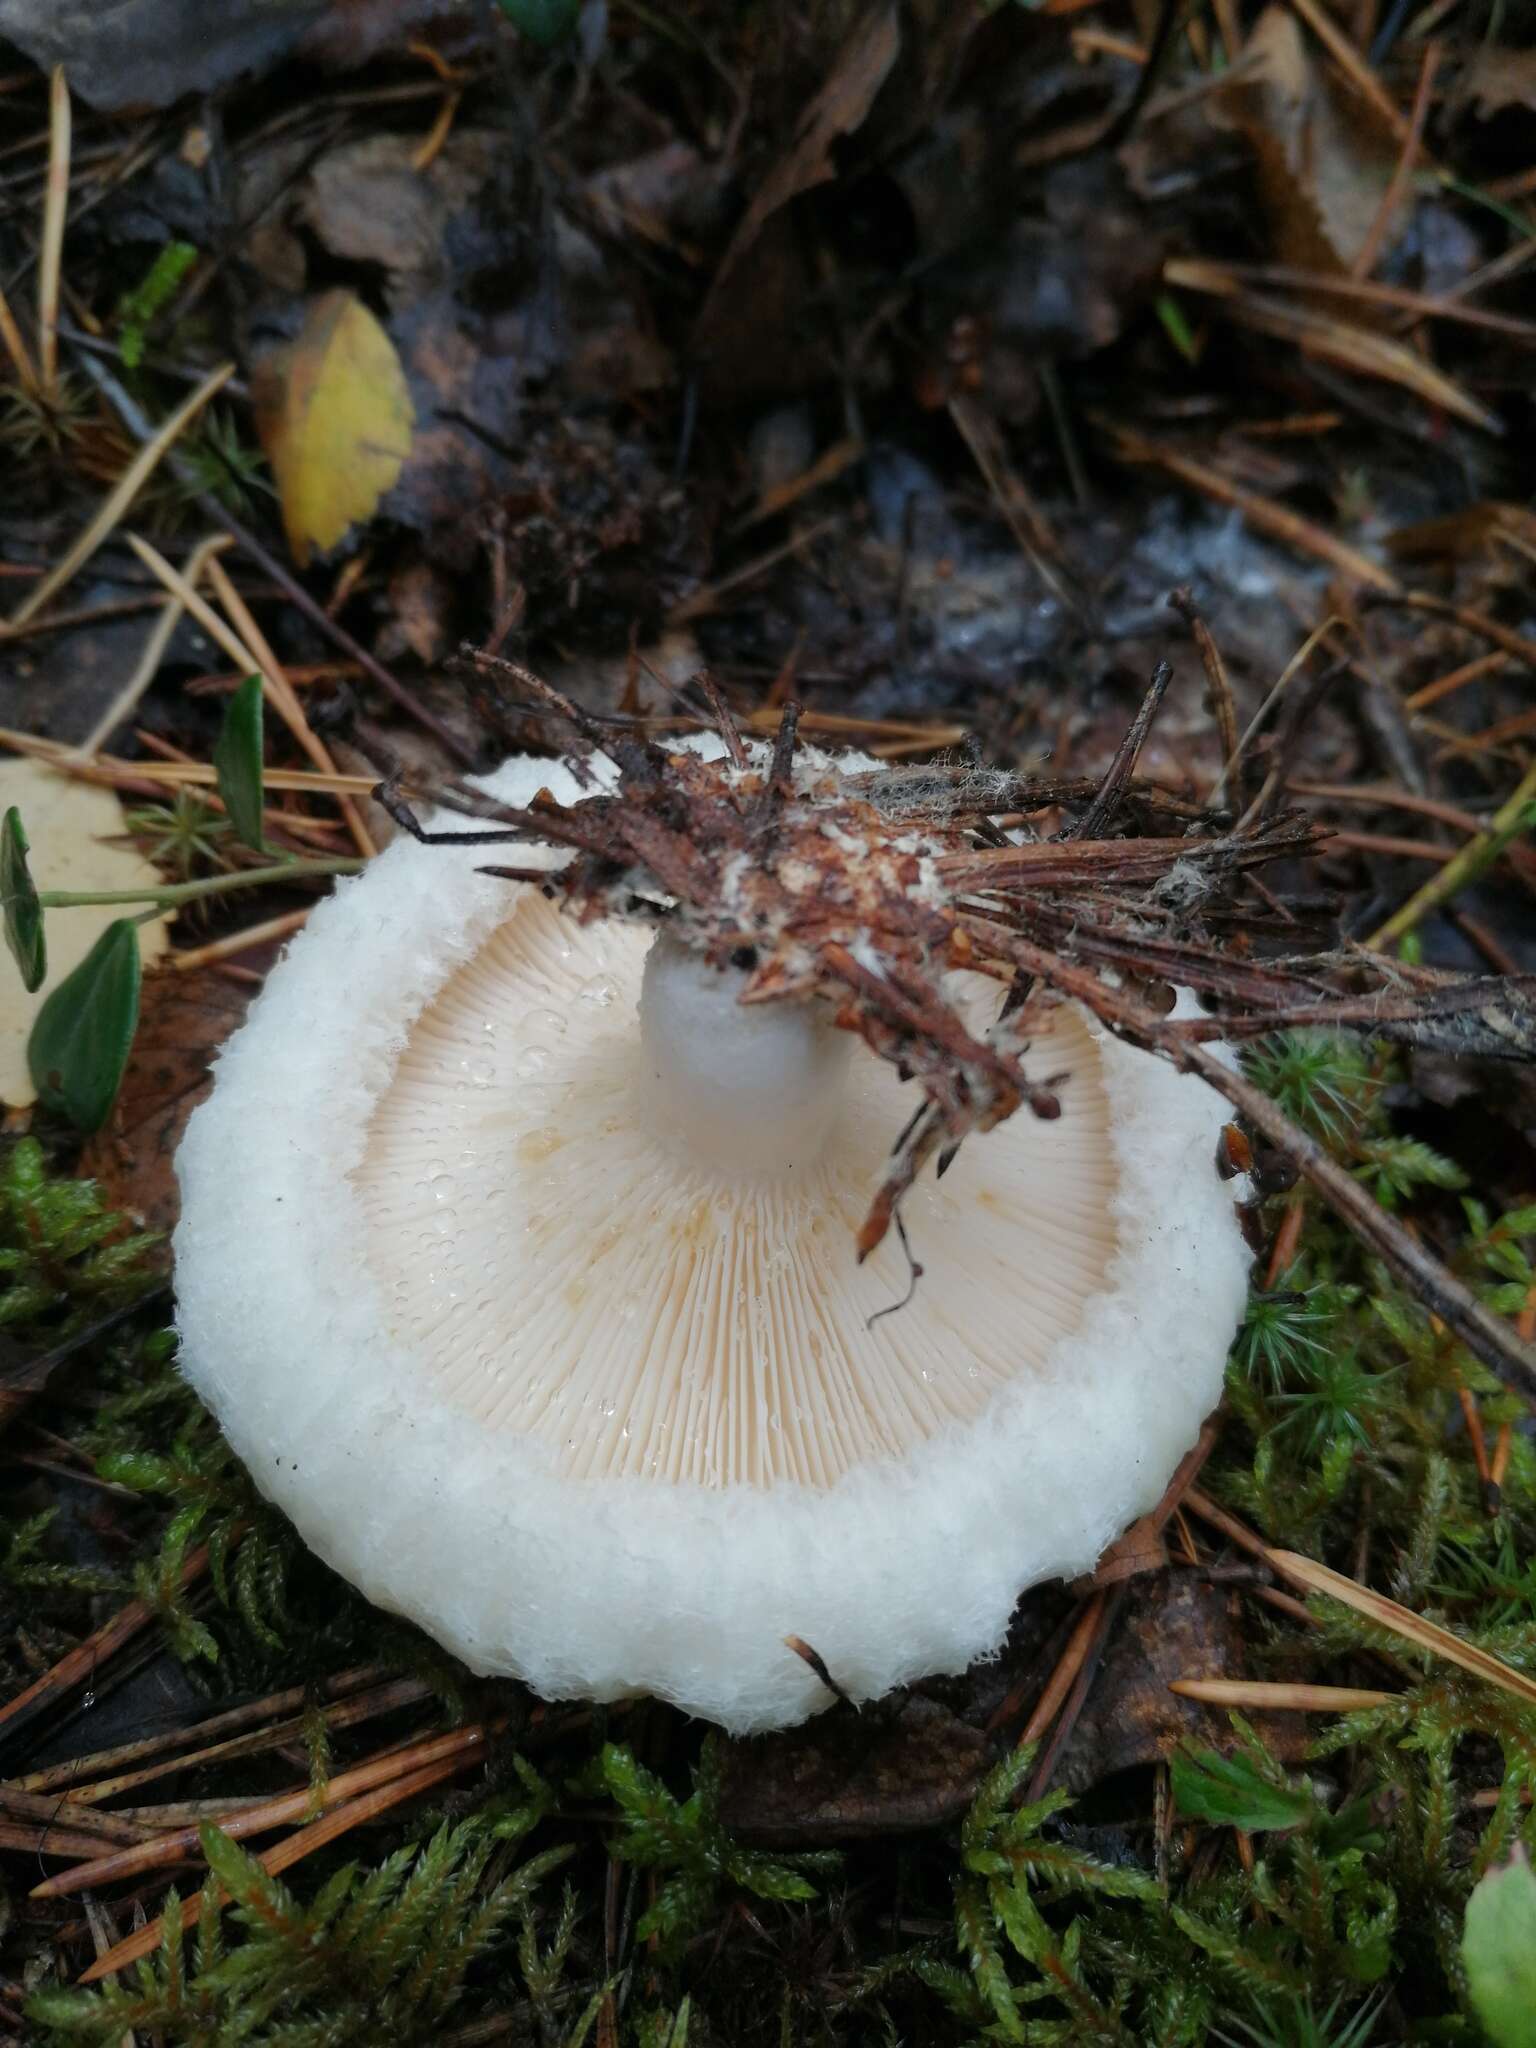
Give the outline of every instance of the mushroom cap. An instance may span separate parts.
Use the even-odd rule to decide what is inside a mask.
[[[316,909],[225,1052],[178,1155],[183,1210],[175,1241],[183,1367],[257,1480],[319,1554],[379,1605],[415,1620],[477,1672],[516,1675],[548,1697],[656,1694],[739,1733],[786,1725],[828,1704],[825,1688],[783,1639],[808,1640],[855,1698],[967,1664],[998,1647],[1023,1587],[1087,1570],[1126,1524],[1151,1507],[1216,1401],[1249,1259],[1213,1154],[1225,1107],[1204,1083],[1119,1043],[1079,1009],[1055,1009],[1028,1054],[1032,1073],[1064,1073],[1056,1122],[1019,1113],[910,1191],[903,1214],[924,1274],[904,1308],[909,1271],[893,1238],[860,1268],[853,1236],[912,1100],[891,1067],[853,1043],[838,1110],[817,1157],[743,1173],[715,1164],[647,1105],[647,1050],[635,1018],[650,933],[615,921],[578,925],[533,889],[477,873],[484,851],[400,840]],[[584,794],[567,768],[513,759],[481,785],[506,803]],[[995,984],[954,992],[996,1006]]]

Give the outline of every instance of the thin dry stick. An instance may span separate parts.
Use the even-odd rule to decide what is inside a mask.
[[[164,955],[160,964],[163,971],[182,973],[226,962],[256,947],[286,939],[302,929],[311,912],[305,908],[278,916],[201,946],[183,950],[174,950]]]
[[[336,764],[324,744],[314,734],[300,700],[270,646],[220,562],[210,563],[210,579],[225,611],[257,657],[264,677],[281,693],[279,708],[286,722],[318,769],[334,774]],[[359,851],[368,859],[378,850],[352,798],[342,795],[336,799]]]
[[[241,638],[150,544],[132,532],[125,536],[136,554],[237,665],[262,676],[265,696],[284,720],[297,741],[323,773],[336,774],[330,755],[314,734],[294,693],[271,660],[269,648],[265,657]],[[209,575],[220,595],[233,590],[216,559],[209,564]],[[353,834],[370,854],[375,850],[358,817]],[[249,615],[235,594],[235,603],[249,624]],[[344,806],[350,799],[338,798]]]
[[[1056,1718],[1054,1730],[1034,1770],[1026,1796],[1031,1801],[1040,1799],[1049,1787],[1062,1752],[1070,1739],[1083,1709],[1114,1620],[1124,1595],[1124,1583],[1104,1589],[1093,1629],[1089,1635],[1072,1684]]]
[[[1234,698],[1221,653],[1188,587],[1171,592],[1166,602],[1186,620],[1199,651],[1207,680],[1210,707],[1217,726],[1222,750],[1224,780],[1238,752],[1239,742]]]
[[[1047,557],[1059,553],[1056,538],[1009,461],[998,427],[989,412],[974,399],[961,396],[950,399],[948,410],[1021,551],[1038,577],[1066,608],[1080,615],[1081,607]]]
[[[140,1822],[152,1831],[162,1831],[210,1820],[217,1822],[220,1816],[260,1804],[262,1795],[227,1795],[221,1799],[194,1799],[139,1806],[125,1806],[114,1810],[123,1817]]]
[[[193,419],[235,373],[236,365],[230,361],[217,367],[159,429],[152,439],[141,447],[96,514],[54,568],[39,583],[6,622],[0,622],[0,640],[8,629],[20,626],[39,612],[104,542],[125,515],[150,475]]]
[[[1481,1414],[1475,1396],[1457,1376],[1457,1392],[1480,1481],[1485,1488],[1493,1484]]]
[[[675,605],[667,616],[669,623],[680,624],[697,617],[708,616],[716,610],[720,599],[763,574],[783,560],[799,554],[817,540],[845,525],[849,516],[840,510],[797,533]],[[461,745],[457,750],[462,757],[464,751]]]
[[[1461,831],[1475,834],[1483,830],[1487,821],[1461,807],[1388,784],[1344,784],[1313,781],[1307,778],[1293,777],[1287,780],[1286,787],[1291,794],[1368,808],[1399,809],[1434,819]]]
[[[1356,281],[1368,278],[1374,268],[1415,169],[1424,131],[1434,80],[1442,53],[1440,43],[1431,39],[1425,49],[1409,125],[1393,174],[1365,239],[1351,267],[1351,275]]]
[[[1295,1552],[1266,1549],[1266,1559],[1274,1568],[1309,1591],[1323,1594],[1349,1607],[1390,1632],[1528,1702],[1536,1702],[1536,1681],[1488,1652],[1350,1578]]]
[[[1356,279],[1291,265],[1271,263],[1222,263],[1203,258],[1171,258],[1164,266],[1164,281],[1200,291],[1229,295],[1246,285],[1294,288],[1312,296],[1340,296],[1360,303],[1381,305],[1417,318],[1442,318],[1498,332],[1528,344],[1536,342],[1536,324],[1507,314],[1461,305],[1450,294],[1440,297],[1367,279]],[[1304,415],[1302,424],[1285,423],[1286,432],[1310,431]],[[1331,425],[1337,424],[1340,415],[1330,412],[1319,417]],[[1250,436],[1261,430],[1250,424],[1243,430]]]
[[[423,1766],[476,1753],[505,1722],[472,1724],[402,1749],[398,1747],[331,1778],[319,1791],[321,1810],[328,1810]],[[125,1878],[200,1854],[199,1832],[193,1827],[155,1838],[141,1847],[95,1858],[37,1886],[31,1895],[38,1898],[59,1896]],[[223,1830],[235,1840],[262,1833],[310,1815],[316,1789],[305,1785],[230,1816]]]
[[[1237,1547],[1258,1559],[1267,1561],[1268,1548],[1260,1537],[1196,1486],[1191,1486],[1186,1493],[1184,1504],[1202,1520],[1215,1528]]]
[[[1497,1489],[1502,1489],[1512,1448],[1513,1428],[1508,1420],[1501,1425],[1490,1467],[1490,1484]]]
[[[261,665],[251,648],[245,644],[234,630],[167,560],[156,548],[131,531],[125,535],[128,544],[139,559],[234,662],[248,673],[261,673]],[[283,696],[281,684],[277,684],[270,695],[274,704],[280,704]]]
[[[1151,463],[1208,497],[1239,510],[1257,529],[1314,558],[1326,561],[1353,581],[1396,595],[1401,587],[1391,573],[1313,522],[1253,492],[1205,464],[1123,429],[1118,430],[1122,456],[1133,463]]]
[[[1079,1674],[1100,1624],[1107,1596],[1103,1589],[1092,1594],[1083,1604],[1064,1649],[1019,1738],[1018,1747],[1027,1747],[1039,1742],[1055,1720]]]
[[[261,572],[277,584],[285,597],[349,659],[356,661],[364,671],[406,714],[438,738],[452,758],[472,766],[473,751],[462,738],[392,674],[368,649],[352,637],[312,594],[210,491],[198,487],[198,480],[185,464],[173,458],[172,468],[184,484],[195,493],[195,501],[210,520],[219,522]],[[145,445],[155,439],[141,410],[103,363],[86,351],[79,354],[80,367],[115,410],[130,434]]]
[[[54,67],[50,82],[50,142],[38,274],[38,318],[41,387],[44,398],[52,404],[58,397],[58,322],[64,234],[69,194],[71,145],[71,106],[63,65]]]
[[[867,740],[882,739],[937,749],[956,747],[964,741],[969,728],[959,723],[922,723],[861,717],[834,713],[805,711],[801,716],[799,730],[804,733],[862,737]],[[750,712],[744,722],[749,730],[762,734],[776,734],[780,721],[780,710],[771,704],[760,704]]]
[[[42,394],[37,370],[4,292],[0,289],[0,339],[11,358],[17,380],[27,394],[35,398]]]
[[[1295,1190],[1288,1200],[1283,1218],[1274,1238],[1264,1280],[1265,1291],[1273,1291],[1295,1258],[1305,1220],[1306,1210],[1304,1197],[1301,1190]]]
[[[70,1787],[69,1798],[79,1809],[92,1807],[168,1775],[280,1747],[303,1737],[304,1717],[298,1712],[263,1727],[225,1735],[222,1739],[191,1750],[142,1762],[137,1768]],[[349,1695],[321,1709],[321,1716],[329,1730],[340,1730],[415,1703],[427,1696],[430,1690],[421,1680],[396,1679]]]
[[[1355,373],[1394,384],[1490,433],[1499,434],[1505,430],[1499,416],[1403,343],[1309,307],[1242,291],[1225,282],[1218,290],[1234,320],[1295,343],[1305,355],[1329,361]],[[1184,282],[1189,283],[1187,268],[1170,265],[1167,273],[1183,272]],[[1214,280],[1203,288],[1218,291]]]
[[[12,1819],[59,1826],[95,1838],[97,1846],[88,1853],[99,1856],[103,1841],[124,1845],[135,1845],[153,1837],[153,1831],[116,1814],[104,1813],[70,1799],[25,1792],[9,1787],[0,1787],[0,1813]]]
[[[185,1726],[163,1730],[155,1734],[61,1762],[7,1781],[13,1789],[39,1791],[70,1786],[72,1798],[82,1796],[75,1786],[97,1774],[215,1736],[246,1728],[267,1719],[293,1713],[304,1707],[312,1695],[309,1686],[294,1686]],[[385,1666],[357,1666],[320,1682],[320,1694],[335,1699],[378,1682],[386,1676]]]
[[[1200,1678],[1173,1680],[1168,1689],[1179,1696],[1217,1706],[1249,1710],[1343,1713],[1393,1704],[1402,1696],[1391,1692],[1339,1686]]]
[[[1289,0],[1292,7],[1325,46],[1356,91],[1375,108],[1400,142],[1406,140],[1410,125],[1384,90],[1367,62],[1316,0]]]
[[[1178,1038],[1178,1027],[1161,1026],[1154,1032],[1177,1061],[1193,1067],[1237,1108],[1253,1126],[1274,1142],[1369,1249],[1376,1253],[1484,1364],[1507,1376],[1515,1372],[1536,1381],[1536,1352],[1402,1228],[1351,1174],[1287,1118],[1278,1105],[1204,1044]]]
[[[172,637],[186,610],[179,597],[167,596],[133,672],[76,752],[81,759],[93,757],[112,732],[127,719],[155,678]],[[220,534],[207,537],[190,552],[183,573],[187,584],[195,589],[214,553],[233,544],[227,535]]]
[[[98,1668],[153,1619],[153,1611],[143,1601],[134,1600],[68,1653],[24,1691],[0,1707],[0,1737],[11,1736],[68,1691],[91,1678]],[[187,1558],[178,1581],[184,1587],[191,1585],[207,1566],[207,1547],[202,1545]]]
[[[9,1850],[34,1857],[45,1855],[67,1857],[94,1854],[99,1845],[93,1837],[45,1824],[12,1822],[0,1820],[0,1850]]]
[[[1429,592],[1409,591],[1399,593],[1399,601],[1411,609],[1450,619],[1516,658],[1530,668],[1536,669],[1536,641],[1471,607],[1463,606]]]
[[[94,768],[129,774],[146,783],[170,786],[216,787],[217,775],[211,763],[175,760],[140,762],[98,755],[92,764]],[[267,768],[262,777],[266,790],[368,796],[377,786],[379,777],[336,772],[329,774],[308,770]],[[16,740],[30,738],[0,729],[0,745],[14,746],[16,751],[33,751],[33,747],[16,745]]]
[[[363,1823],[467,1768],[473,1758],[459,1757],[415,1771],[376,1792],[360,1797],[303,1829],[258,1858],[268,1875],[275,1875]],[[84,1985],[112,1975],[152,1951],[162,1940],[163,1921],[158,1917],[100,1957],[78,1980]],[[195,1897],[182,1904],[180,1917],[183,1933],[197,1922],[201,1911],[201,1898]]]
[[[1342,847],[1365,852],[1372,852],[1396,858],[1443,864],[1453,858],[1453,849],[1403,836],[1370,833],[1334,828],[1330,849]]]
[[[1241,761],[1261,726],[1283,694],[1293,677],[1307,661],[1316,647],[1335,626],[1343,627],[1348,623],[1340,614],[1330,613],[1326,619],[1310,633],[1292,657],[1242,734],[1233,756],[1226,762],[1209,795],[1208,801],[1213,805],[1218,802],[1237,763]]]

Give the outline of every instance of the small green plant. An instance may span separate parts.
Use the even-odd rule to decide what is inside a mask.
[[[189,1951],[177,1892],[167,1894],[160,1948],[127,1979],[110,1979],[101,1989],[43,1991],[30,2002],[29,2018],[55,2042],[117,2044],[131,2028],[179,2048],[232,2048],[252,2040],[283,2048],[434,2048],[475,1964],[528,1907],[537,1887],[573,1852],[555,1847],[508,1868],[508,1851],[540,1817],[535,1805],[502,1816],[487,1813],[439,1829],[423,1847],[406,1846],[366,1874],[351,1862],[335,1872],[307,1905],[232,1839],[208,1824],[200,1832],[210,1875],[196,1904],[197,1929]]]
[[[681,1802],[622,1745],[608,1743],[599,1756],[593,1778],[617,1803],[621,1817],[613,1852],[625,1860],[660,1870],[665,1877],[638,1930],[642,1938],[653,1935],[674,1948],[708,1918],[723,1887],[733,1887],[763,1899],[805,1902],[818,1896],[810,1877],[835,1872],[841,1859],[832,1851],[773,1856],[747,1849],[735,1842],[718,1818],[718,1769],[715,1749],[706,1743],[690,1798]]]
[[[56,1342],[132,1299],[144,1289],[146,1256],[159,1241],[153,1233],[129,1233],[120,1217],[105,1206],[96,1183],[49,1173],[43,1148],[35,1138],[12,1141],[0,1159],[0,1328],[35,1345]]]
[[[199,424],[179,442],[177,472],[168,476],[167,489],[176,507],[186,507],[208,494],[235,516],[245,518],[251,515],[258,496],[275,497],[276,493],[267,476],[265,458],[259,447],[242,438],[237,420],[223,408],[211,407]]]
[[[137,286],[123,295],[118,304],[119,350],[124,368],[136,371],[143,362],[148,330],[174,296],[199,255],[194,245],[173,239],[158,252],[148,272]]]
[[[141,972],[137,926],[168,909],[196,905],[241,888],[358,871],[356,859],[294,859],[129,891],[37,891],[27,865],[28,837],[13,806],[0,824],[0,883],[7,945],[28,990],[39,987],[46,971],[44,912],[91,905],[145,905],[136,916],[114,919],[79,966],[50,992],[36,1017],[27,1048],[32,1079],[43,1104],[85,1132],[104,1125],[120,1087],[138,1023]],[[231,700],[213,756],[218,786],[234,835],[255,850],[262,851],[263,761],[262,684],[254,675],[242,683]],[[188,840],[182,832],[178,850],[187,851]]]
[[[192,1610],[183,1576],[196,1543],[208,1545],[209,1576],[220,1604],[237,1616],[253,1645],[276,1656],[286,1648],[288,1577],[303,1551],[289,1523],[259,1496],[231,1448],[175,1370],[173,1335],[165,1331],[145,1346],[146,1369],[101,1406],[93,1427],[81,1438],[100,1478],[164,1504],[170,1511],[155,1552],[135,1566],[135,1590],[161,1620],[177,1654],[186,1662],[220,1660],[220,1642],[212,1628]]]
[[[1282,1032],[1260,1043],[1247,1058],[1248,1075],[1309,1133],[1333,1145],[1341,1144],[1361,1126],[1376,1096],[1378,1085],[1367,1049],[1358,1041],[1337,1033],[1310,1030]]]
[[[147,858],[176,881],[185,882],[201,874],[225,871],[229,857],[230,820],[213,809],[195,789],[181,786],[168,802],[145,804],[125,812],[126,829],[141,846]]]
[[[1217,2029],[1212,2038],[1233,2048],[1367,2048],[1373,2038],[1384,2000],[1377,1998],[1346,2013],[1343,1993],[1336,1996],[1322,2012],[1317,2011],[1311,1993],[1294,1995],[1287,2001],[1261,2001],[1251,2018],[1233,2021],[1237,2033]]]
[[[1025,1806],[1014,1803],[1036,1760],[1033,1747],[1014,1751],[985,1781],[962,1828],[954,1910],[957,1943],[999,2038],[1009,2041],[1073,2038],[1091,2042],[1128,2039],[1120,2021],[1121,1993],[1093,1983],[1084,1952],[1081,1922],[1073,1920],[1062,1930],[1051,1925],[1035,1895],[1038,1890],[1054,1901],[1089,1895],[1158,1907],[1162,1898],[1153,1877],[1140,1869],[1111,1867],[1050,1832],[1050,1824],[1072,1801],[1059,1790]],[[1061,2021],[1025,2022],[1024,2009],[1043,2002],[1059,2004],[1073,2033],[1063,2036]],[[1032,1976],[1020,1985],[1009,1970],[1009,1953],[1028,1964]]]

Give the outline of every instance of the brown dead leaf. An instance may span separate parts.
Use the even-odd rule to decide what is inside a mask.
[[[1172,261],[1163,266],[1168,284],[1214,294],[1233,318],[1250,327],[1296,343],[1304,355],[1330,362],[1361,376],[1383,380],[1407,389],[1429,406],[1449,412],[1491,434],[1503,434],[1503,425],[1498,416],[1403,343],[1318,307],[1290,303],[1271,295],[1246,290],[1219,266],[1195,260]]]
[[[724,1743],[720,1817],[734,1830],[763,1845],[796,1846],[815,1841],[860,1839],[942,1825],[965,1810],[996,1753],[986,1737],[935,1700],[915,1692],[858,1712],[838,1709],[805,1726],[771,1736]]]
[[[1444,516],[1400,528],[1388,536],[1386,543],[1389,553],[1402,560],[1459,560],[1483,553],[1502,534],[1512,536],[1527,549],[1536,547],[1536,514],[1515,503],[1483,500]]]
[[[1274,260],[1331,273],[1348,271],[1370,232],[1394,171],[1398,150],[1382,124],[1358,100],[1344,101],[1312,56],[1291,11],[1270,5],[1260,17],[1245,47],[1242,75],[1224,88],[1216,103],[1216,118],[1244,133],[1255,155],[1261,193],[1275,234]]]
[[[1187,1573],[1166,1573],[1134,1579],[1126,1589],[1116,1625],[1057,1774],[1057,1781],[1077,1793],[1119,1771],[1165,1759],[1186,1736],[1225,1751],[1232,1745],[1229,1717],[1215,1709],[1168,1691],[1174,1680],[1242,1676],[1246,1663],[1240,1596]],[[1289,1760],[1300,1755],[1308,1736],[1299,1715],[1258,1713],[1252,1718],[1277,1755]]]
[[[383,495],[395,484],[411,451],[415,411],[395,347],[375,317],[355,294],[337,289],[313,301],[296,341],[265,358],[252,378],[256,424],[277,483],[287,536],[295,560],[304,567],[314,551],[335,547],[353,524],[371,517]]]
[[[125,1211],[142,1227],[169,1233],[178,1218],[178,1194],[172,1163],[189,1115],[211,1088],[213,1055],[243,1018],[254,991],[249,984],[206,970],[188,974],[156,973],[145,978],[139,1025],[113,1115],[106,1129],[90,1140],[81,1159],[80,1172],[99,1181],[109,1206]]]
[[[455,132],[427,169],[415,165],[419,137],[379,133],[327,151],[314,165],[299,200],[298,215],[332,254],[344,260],[376,264],[387,272],[391,305],[407,303],[450,279],[450,262],[458,271],[473,271],[484,258],[509,256],[505,245],[478,250],[474,208],[505,156],[505,137],[490,130],[466,128]],[[478,239],[485,240],[488,230],[481,224]]]

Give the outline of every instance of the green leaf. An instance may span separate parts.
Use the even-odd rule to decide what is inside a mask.
[[[213,754],[218,789],[237,837],[247,846],[258,852],[262,850],[263,748],[262,680],[257,674],[246,677],[230,700]]]
[[[1536,1876],[1523,1849],[1517,1849],[1511,1863],[1488,1872],[1473,1890],[1466,1912],[1462,1950],[1472,2002],[1486,2031],[1497,2048],[1536,2048]]]
[[[1242,1757],[1225,1758],[1213,1750],[1205,1749],[1190,1753],[1176,1753],[1172,1760],[1172,1784],[1178,1809],[1190,1817],[1251,1832],[1291,1829],[1306,1822],[1314,1810],[1307,1794],[1267,1781]]]
[[[546,48],[551,48],[567,37],[575,26],[580,10],[580,0],[498,0],[500,10],[519,32]]]
[[[33,1082],[43,1103],[85,1132],[97,1131],[106,1120],[119,1087],[137,1023],[141,974],[137,927],[132,919],[117,919],[106,929],[81,964],[50,993],[38,1014],[29,1039],[28,1058]]]
[[[3,901],[5,937],[28,992],[36,992],[46,976],[46,948],[42,910],[27,862],[29,844],[16,806],[7,809],[0,831],[0,897]]]

